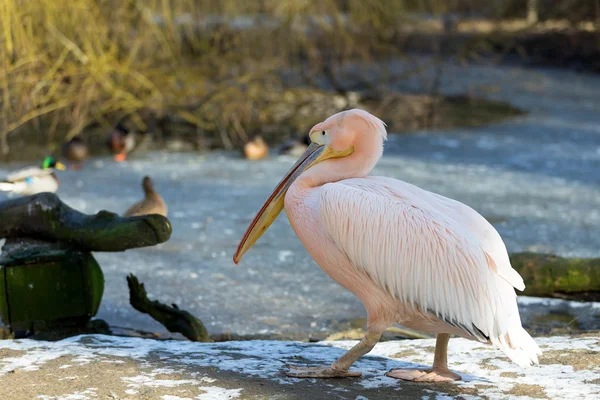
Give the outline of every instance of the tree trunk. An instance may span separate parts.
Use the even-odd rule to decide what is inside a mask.
[[[538,0],[528,0],[527,3],[527,22],[530,24],[534,24],[538,22]]]

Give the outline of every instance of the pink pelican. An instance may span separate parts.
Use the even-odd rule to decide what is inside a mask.
[[[360,376],[360,372],[350,371],[350,366],[373,348],[387,328],[395,322],[415,330],[437,333],[433,367],[427,370],[391,370],[387,376],[405,380],[429,382],[459,380],[461,376],[450,371],[447,364],[447,346],[451,334],[494,345],[521,367],[538,364],[539,347],[522,327],[514,288],[524,290],[524,280],[511,266],[505,245],[496,230],[478,213],[466,205],[399,180],[368,175],[381,157],[387,134],[384,122],[365,111],[355,109],[333,115],[310,130],[311,144],[274,190],[248,228],[234,256],[236,264],[276,218],[284,207],[294,230],[315,262],[332,278],[360,299],[367,310],[367,332],[364,338],[344,355],[329,366],[317,367],[289,367],[288,376],[313,378]]]

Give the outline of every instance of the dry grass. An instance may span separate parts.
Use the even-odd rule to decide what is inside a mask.
[[[34,132],[50,144],[76,135],[94,124],[106,130],[125,117],[140,130],[148,129],[148,122],[166,117],[183,121],[199,130],[217,133],[225,145],[232,146],[247,139],[247,127],[264,119],[266,110],[277,105],[279,96],[289,89],[282,80],[282,72],[295,67],[304,81],[299,84],[310,84],[315,75],[325,73],[335,82],[336,67],[350,57],[368,59],[371,49],[378,49],[397,11],[384,0],[345,0],[343,14],[339,1],[331,0],[312,2],[299,0],[242,2],[231,0],[196,1],[192,0],[5,0],[0,3],[0,14],[3,20],[0,34],[0,149],[7,154],[9,135]],[[253,20],[254,29],[238,29],[239,25]]]

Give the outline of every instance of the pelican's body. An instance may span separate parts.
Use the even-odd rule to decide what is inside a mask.
[[[283,200],[286,212],[295,232],[317,264],[333,279],[352,292],[363,302],[368,314],[368,331],[364,339],[344,356],[330,366],[321,368],[292,368],[288,375],[300,377],[356,376],[348,370],[354,361],[371,350],[387,327],[396,322],[414,329],[438,333],[433,369],[427,371],[411,370],[393,370],[387,375],[405,380],[438,381],[460,379],[459,375],[448,370],[446,357],[449,335],[453,334],[495,345],[520,366],[528,366],[538,362],[539,348],[521,325],[514,288],[524,289],[523,280],[511,266],[505,246],[497,231],[478,213],[466,205],[392,178],[367,176],[381,156],[386,135],[384,122],[361,110],[351,110],[331,117],[311,130],[312,145],[280,184],[251,225],[235,256],[236,262],[273,220],[273,205]]]

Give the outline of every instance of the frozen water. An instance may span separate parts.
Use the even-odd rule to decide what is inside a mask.
[[[285,157],[275,157],[259,162],[249,162],[232,153],[216,152],[207,155],[163,153],[133,155],[129,161],[117,165],[109,159],[90,160],[83,171],[60,173],[61,185],[58,193],[65,202],[83,212],[92,213],[105,209],[121,213],[142,196],[140,181],[144,174],[151,175],[168,205],[173,231],[170,241],[154,248],[95,254],[106,276],[105,296],[98,316],[111,324],[165,332],[163,327],[129,306],[125,276],[132,271],[144,283],[151,297],[167,303],[176,303],[201,318],[211,332],[230,332],[239,334],[285,332],[316,332],[333,327],[340,321],[365,317],[363,307],[352,295],[333,282],[312,262],[283,215],[246,255],[239,266],[234,265],[232,257],[239,240],[252,218],[277,182],[295,160]],[[511,252],[527,250],[550,252],[565,256],[599,257],[600,250],[600,77],[553,70],[542,71],[508,67],[452,67],[447,72],[444,90],[449,93],[480,92],[494,84],[495,91],[486,91],[485,96],[509,101],[530,111],[529,115],[492,126],[443,132],[419,132],[409,135],[390,135],[384,157],[373,173],[398,178],[469,204],[485,216],[491,217]],[[554,310],[577,318],[581,327],[599,329],[598,308],[591,305],[576,307],[564,302],[548,304],[528,302],[522,305],[526,324]],[[8,173],[5,165],[0,173]]]

